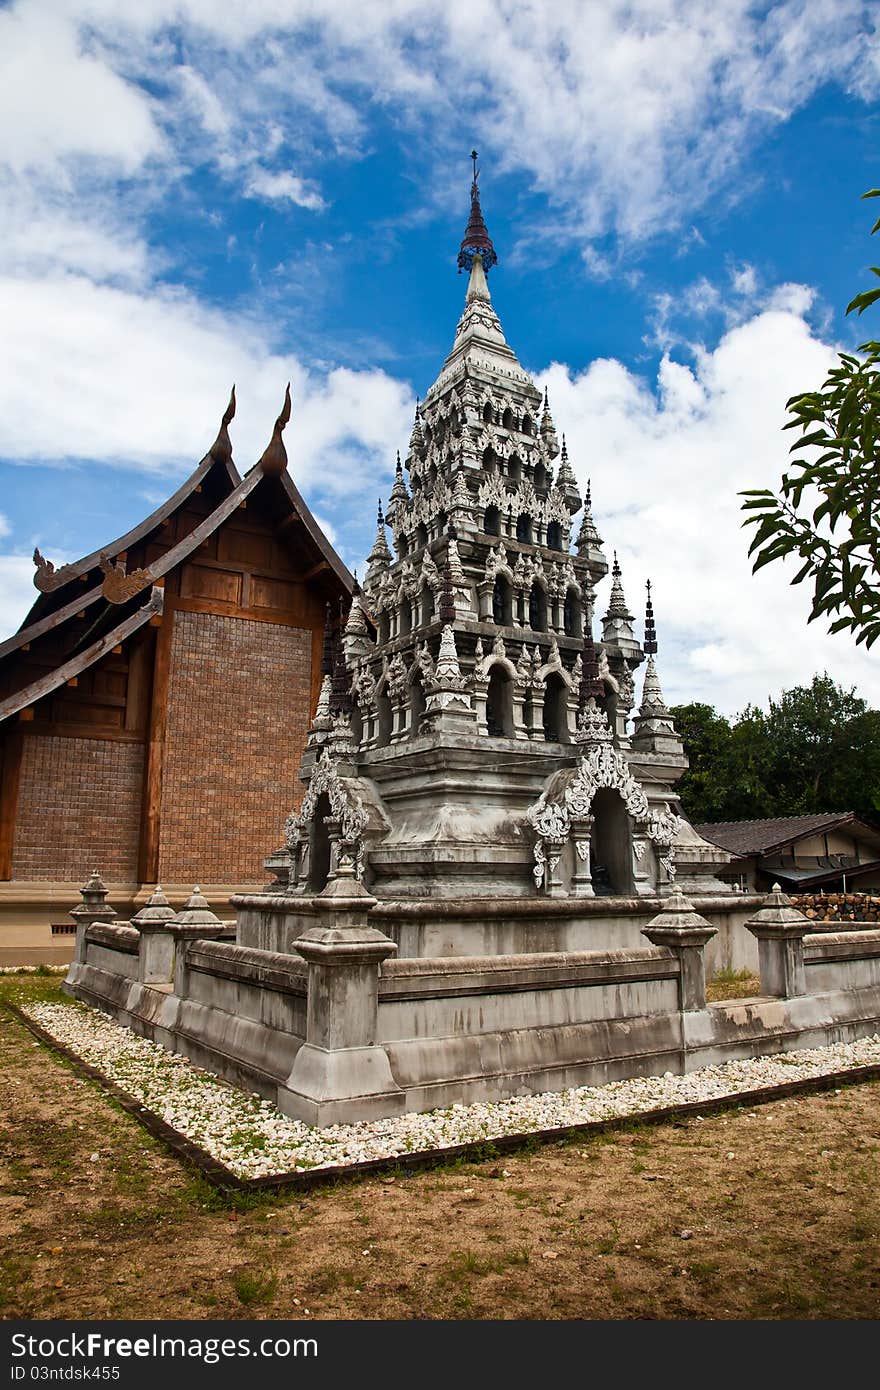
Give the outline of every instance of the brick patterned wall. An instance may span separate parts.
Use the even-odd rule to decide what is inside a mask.
[[[12,864],[12,879],[74,881],[81,884],[97,866],[105,881],[136,882],[144,759],[143,745],[133,742],[50,736],[28,736],[24,740]]]
[[[174,613],[162,794],[160,840],[160,882],[254,883],[266,879],[261,860],[281,843],[283,819],[304,794],[297,773],[310,719],[311,631],[289,626],[179,610]]]

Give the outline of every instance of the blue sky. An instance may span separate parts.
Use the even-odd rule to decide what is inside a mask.
[[[467,214],[470,147],[480,149],[484,212],[500,257],[489,286],[509,341],[550,397],[582,483],[591,476],[597,520],[608,549],[618,548],[630,603],[641,612],[645,577],[654,580],[664,685],[670,700],[704,699],[730,713],[827,670],[880,705],[876,658],[806,622],[809,598],[778,571],[751,578],[736,490],[774,484],[785,463],[784,400],[820,382],[837,349],[878,331],[842,315],[877,256],[862,192],[880,183],[878,7],[841,0],[799,0],[773,5],[683,0],[580,4],[572,0],[381,0],[369,7],[342,0],[253,0],[239,8],[209,0],[22,0],[0,7],[0,632],[16,628],[32,598],[33,545],[59,563],[113,539],[174,489],[211,443],[233,379],[240,399],[232,437],[240,470],[260,456],[290,377],[295,409],[286,437],[294,476],[352,567],[370,546],[376,494],[388,494],[396,449],[406,446],[414,401],[435,377],[451,341],[465,289],[454,262]]]

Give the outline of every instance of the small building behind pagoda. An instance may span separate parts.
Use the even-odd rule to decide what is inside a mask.
[[[181,901],[197,882],[226,917],[232,890],[261,881],[261,858],[302,789],[297,774],[317,696],[327,604],[336,615],[353,582],[290,477],[282,434],[290,409],[287,401],[262,459],[242,477],[234,465],[228,428],[234,413],[234,392],[217,438],[201,462],[167,502],[117,540],[61,569],[35,552],[37,599],[18,632],[0,644],[0,963],[69,960],[73,944],[68,909],[97,865],[118,911],[130,916],[159,882]]]

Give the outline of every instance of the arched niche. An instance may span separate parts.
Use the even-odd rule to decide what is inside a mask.
[[[521,431],[524,435],[531,436],[533,432],[533,427],[532,422],[529,416],[526,414],[522,416],[521,425]]]
[[[507,472],[510,480],[514,482],[519,482],[522,477],[522,464],[518,455],[512,454],[509,459]]]
[[[422,547],[428,544],[429,537],[427,528],[424,523],[420,523],[417,527],[416,532],[415,539],[417,547]]]
[[[582,636],[582,607],[580,595],[573,587],[569,587],[566,591],[563,607],[563,629],[566,636],[577,637]]]
[[[547,632],[547,595],[542,585],[535,580],[530,588],[528,609],[529,615],[529,626],[535,631]]]
[[[390,636],[390,617],[387,610],[382,610],[378,617],[378,644],[381,645],[387,642]]]
[[[508,406],[503,412],[501,424],[505,430],[513,430],[516,426],[515,418],[511,409]]]
[[[307,891],[315,894],[321,892],[327,883],[330,865],[330,841],[326,818],[331,815],[331,806],[327,793],[321,793],[317,800],[309,826],[309,872],[307,886]]]
[[[350,713],[350,719],[353,741],[356,747],[360,745],[363,735],[363,719],[359,708],[354,701]]]
[[[498,457],[491,445],[483,451],[482,462],[483,469],[488,473],[492,474],[500,471],[500,465]]]
[[[562,549],[562,538],[561,527],[558,521],[553,520],[548,523],[547,532],[547,544],[548,548],[556,550]]]
[[[382,747],[390,745],[393,729],[393,712],[390,698],[384,683],[378,691],[376,696],[377,712],[377,746]]]
[[[483,423],[492,424],[494,420],[494,410],[491,401],[486,401],[483,406],[482,414]]]
[[[599,895],[631,896],[635,890],[632,861],[632,834],[630,820],[625,804],[617,791],[610,788],[600,788],[593,798],[590,809],[593,819],[591,838],[591,861],[594,891]]]
[[[516,529],[516,540],[525,544],[532,544],[532,519],[530,515],[526,513],[520,513],[517,518]]]
[[[542,493],[546,492],[548,484],[548,478],[547,471],[543,463],[539,462],[535,465],[533,483],[537,492]]]
[[[485,533],[496,537],[500,536],[500,512],[498,507],[494,504],[487,507],[484,514],[483,527]]]
[[[493,605],[492,609],[494,622],[500,626],[511,626],[513,621],[512,610],[512,586],[506,576],[502,574],[498,574],[495,579],[493,591]]]
[[[559,671],[551,671],[546,677],[544,685],[543,716],[543,729],[545,741],[551,742],[568,743],[570,739],[567,713],[569,688]]]
[[[412,614],[412,606],[408,597],[405,596],[401,598],[399,613],[399,635],[404,636],[409,635],[412,630],[413,615]]]
[[[487,694],[486,711],[487,730],[490,737],[514,737],[513,700],[513,682],[509,673],[501,664],[495,664],[491,669]]]

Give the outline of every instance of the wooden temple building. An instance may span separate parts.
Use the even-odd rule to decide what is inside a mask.
[[[190,476],[164,504],[115,542],[58,570],[35,551],[37,599],[18,632],[0,644],[0,964],[68,960],[74,944],[67,909],[77,901],[79,888],[97,865],[120,915],[128,916],[160,883],[173,901],[185,898],[197,881],[217,912],[227,916],[230,892],[264,877],[261,862],[286,815],[303,796],[298,769],[320,686],[325,613],[351,594],[353,581],[289,477],[283,432],[290,415],[289,389],[269,445],[259,462],[241,478],[233,462],[228,427],[235,409],[234,391],[214,444]]]

